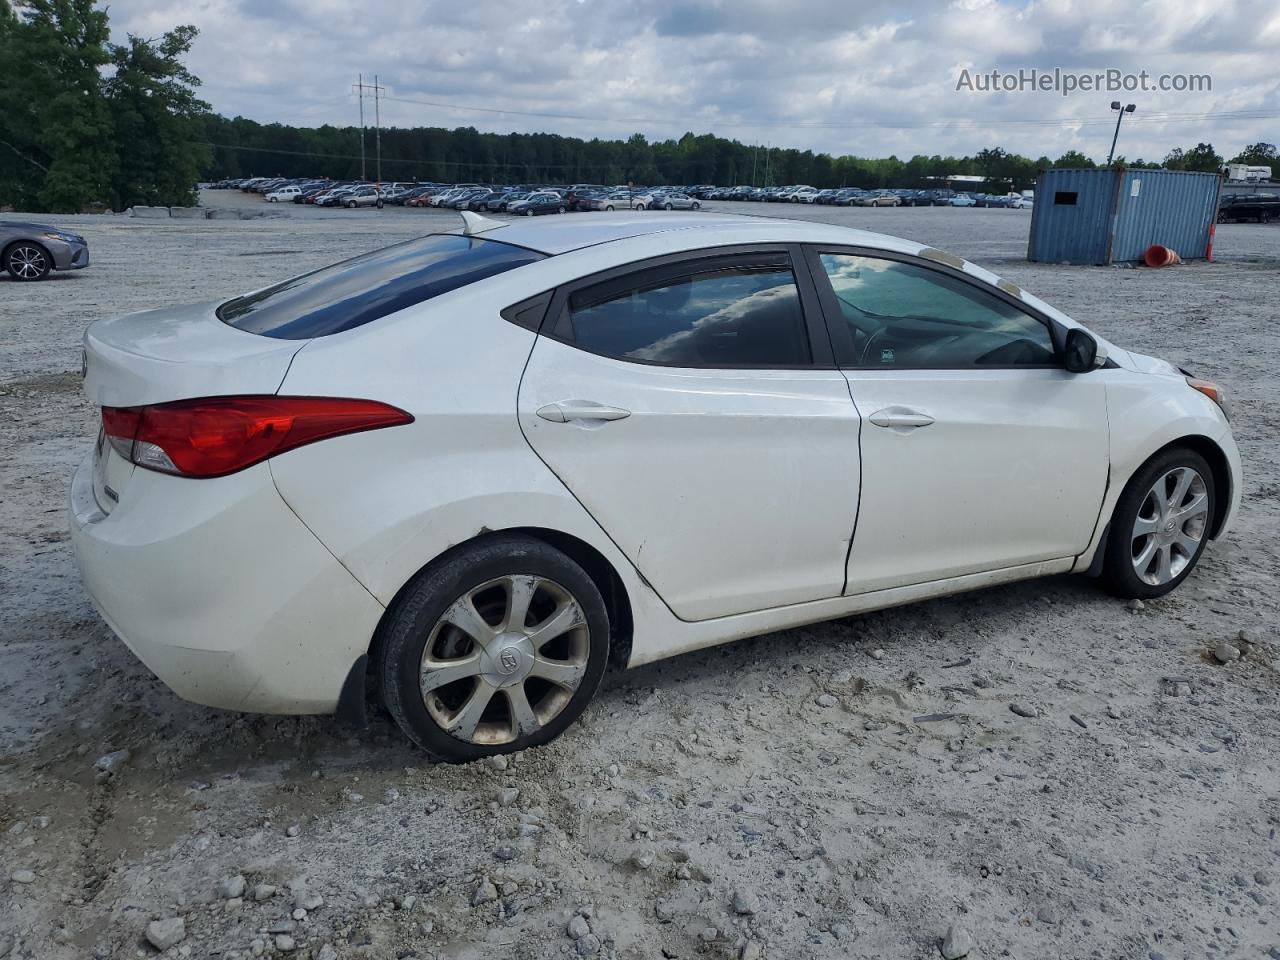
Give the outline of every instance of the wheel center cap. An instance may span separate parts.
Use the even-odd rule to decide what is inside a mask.
[[[512,633],[498,636],[489,649],[482,654],[483,672],[494,686],[509,686],[521,681],[528,675],[533,663],[533,652],[531,643],[525,635]]]

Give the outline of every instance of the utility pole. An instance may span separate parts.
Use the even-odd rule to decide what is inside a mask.
[[[379,97],[381,89],[378,83],[378,77],[375,73],[373,91],[374,89],[375,111],[375,138],[376,160],[376,181],[380,189],[381,183],[381,163],[380,140],[380,105]]]
[[[356,86],[358,91],[359,103],[360,133],[361,181],[365,180],[366,176],[365,161],[365,136],[364,113],[363,102],[364,104],[364,85],[362,81],[362,74],[358,74],[358,82]]]
[[[361,180],[367,180],[366,159],[366,145],[364,109],[364,97],[366,89],[372,91],[374,100],[375,126],[376,174],[377,182],[381,183],[380,148],[380,94],[385,88],[379,87],[377,74],[375,75],[373,85],[364,85],[362,74],[358,74],[358,81],[354,88],[358,91],[359,99],[360,131]]]

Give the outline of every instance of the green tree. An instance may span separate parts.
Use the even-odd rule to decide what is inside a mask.
[[[188,205],[195,202],[194,186],[209,158],[209,149],[199,142],[202,115],[208,111],[208,105],[196,97],[195,88],[201,83],[181,62],[198,33],[194,26],[179,26],[157,40],[145,40],[129,34],[126,43],[110,47],[115,72],[104,84],[118,147],[118,171],[113,181],[112,198],[118,209],[135,204]]]
[[[1180,148],[1175,148],[1166,155],[1163,165],[1166,169],[1211,172],[1217,172],[1223,166],[1223,158],[1215,152],[1212,144],[1201,142],[1192,149],[1185,151]]]
[[[1278,160],[1276,145],[1265,142],[1259,142],[1246,147],[1238,154],[1229,162],[1251,165],[1274,166]]]
[[[1097,166],[1095,162],[1078,151],[1074,150],[1069,150],[1060,156],[1054,163],[1054,167],[1065,168],[1093,168]]]
[[[116,160],[110,118],[98,70],[109,62],[107,13],[94,9],[94,0],[19,0],[0,11],[0,136],[0,145],[19,166],[0,170],[9,174],[0,185],[0,198],[23,206],[72,213],[91,201],[106,199]]]

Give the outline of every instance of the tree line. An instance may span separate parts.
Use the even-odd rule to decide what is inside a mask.
[[[967,156],[916,155],[906,160],[894,156],[875,158],[760,146],[707,134],[684,133],[683,137],[652,142],[639,132],[624,140],[582,139],[546,133],[484,133],[473,128],[395,127],[381,130],[381,179],[388,181],[543,183],[770,185],[805,184],[817,187],[925,187],[951,175],[978,175],[1017,190],[1033,186],[1039,171],[1052,167],[1095,167],[1095,161],[1074,150],[1056,157],[1030,158],[995,147]],[[295,127],[208,115],[204,127],[212,159],[205,172],[213,180],[254,176],[376,178],[372,131],[365,131],[362,157],[360,127]],[[1173,150],[1159,162],[1115,160],[1130,167],[1217,171],[1225,162],[1209,143]],[[1275,161],[1275,145],[1260,143],[1250,146],[1231,162],[1268,163]]]
[[[383,128],[380,163],[374,154],[372,133],[353,126],[302,127],[219,116],[196,95],[200,82],[182,63],[198,33],[193,26],[179,26],[155,39],[128,36],[125,44],[110,43],[107,13],[93,0],[0,0],[0,206],[33,211],[76,212],[98,204],[118,210],[134,204],[181,205],[194,203],[196,181],[258,176],[354,178],[431,182],[774,185],[807,184],[816,187],[925,187],[952,175],[979,175],[1013,190],[1032,187],[1039,171],[1051,167],[1093,167],[1095,161],[1075,151],[1032,159],[994,146],[969,156],[916,155],[908,159],[862,157],[756,145],[706,134],[651,141],[639,132],[625,139],[584,139],[548,133],[484,133],[472,127]],[[1225,162],[1210,143],[1172,150],[1159,162],[1116,160],[1130,166],[1215,171]],[[1261,142],[1245,148],[1232,162],[1275,164],[1276,146]]]

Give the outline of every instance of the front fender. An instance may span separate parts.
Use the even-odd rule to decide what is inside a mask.
[[[1240,457],[1225,416],[1213,401],[1188,386],[1182,378],[1139,373],[1122,369],[1108,369],[1089,374],[1107,378],[1110,466],[1108,483],[1093,536],[1087,550],[1078,557],[1073,570],[1079,572],[1089,570],[1119,498],[1135,473],[1159,451],[1179,441],[1195,446],[1211,445],[1225,460],[1229,483],[1225,516],[1215,535],[1220,537],[1227,532],[1237,512],[1240,500]]]

